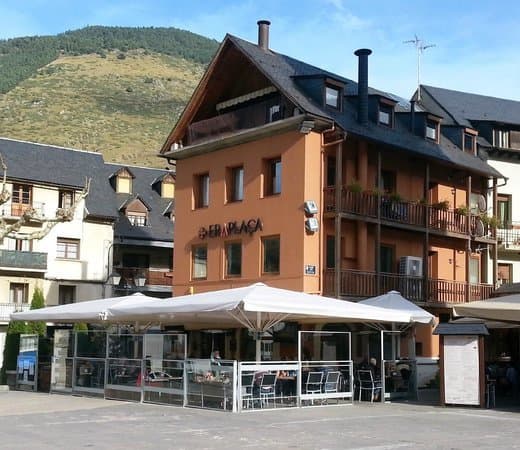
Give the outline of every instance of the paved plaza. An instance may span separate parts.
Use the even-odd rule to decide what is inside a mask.
[[[352,406],[307,408],[291,410],[273,410],[237,414],[145,404],[129,403],[90,398],[20,392],[0,393],[0,441],[3,449],[80,449],[85,448],[108,449],[230,449],[254,448],[340,449],[384,450],[389,449],[464,449],[519,448],[520,411],[509,411],[435,407],[413,404],[384,404],[356,403]]]

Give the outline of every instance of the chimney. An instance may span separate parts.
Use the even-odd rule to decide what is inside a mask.
[[[357,49],[354,53],[359,58],[358,65],[358,122],[363,125],[368,125],[368,56],[373,52],[369,49]]]
[[[411,132],[415,134],[415,100],[410,100],[410,124]]]
[[[264,51],[268,51],[269,49],[269,31],[270,21],[266,20],[260,20],[257,22],[258,26],[258,46],[264,50]]]

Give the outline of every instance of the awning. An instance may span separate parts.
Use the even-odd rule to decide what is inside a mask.
[[[506,322],[516,322],[520,323],[520,293],[491,299],[471,302],[459,305],[453,307],[453,312],[455,316],[471,317]]]

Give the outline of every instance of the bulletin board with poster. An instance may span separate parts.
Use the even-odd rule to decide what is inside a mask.
[[[17,359],[16,389],[37,391],[38,358],[38,343],[39,337],[35,334],[22,334],[20,337],[19,353]]]

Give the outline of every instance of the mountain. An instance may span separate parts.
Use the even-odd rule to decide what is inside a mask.
[[[0,40],[0,136],[62,146],[102,152],[107,161],[158,167],[163,167],[166,162],[155,156],[192,93],[218,46],[218,42],[190,32],[172,28],[132,28],[92,26],[54,36],[40,36]]]

